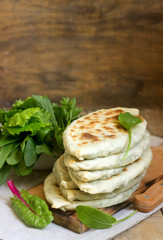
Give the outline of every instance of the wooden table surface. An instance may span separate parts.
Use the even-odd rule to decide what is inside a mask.
[[[130,229],[122,233],[116,237],[111,240],[162,240],[163,238],[163,209],[160,210],[148,218],[144,220]]]

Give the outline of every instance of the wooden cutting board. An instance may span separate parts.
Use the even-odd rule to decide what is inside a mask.
[[[135,195],[139,194],[143,192],[147,189],[153,184],[160,180],[163,176],[163,146],[158,146],[160,147],[152,147],[153,155],[153,159],[149,167],[146,175],[143,179],[138,189],[132,195],[128,200],[122,203],[106,208],[100,209],[103,211],[111,215],[115,213],[129,205],[133,200]],[[52,212],[54,217],[54,221],[53,222],[64,227],[69,229],[75,232],[80,233],[84,232],[89,229],[83,224],[78,219],[75,211],[68,211],[64,212],[60,210],[55,210],[51,208],[49,207]],[[28,192],[34,195],[38,195],[40,197],[45,200],[45,198],[43,190],[43,184],[34,187],[30,189],[29,190]]]

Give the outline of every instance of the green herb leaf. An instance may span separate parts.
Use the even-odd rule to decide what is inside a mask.
[[[142,122],[142,120],[138,117],[136,117],[128,112],[124,112],[126,113],[120,113],[118,117],[118,119],[120,123],[125,129],[130,130],[128,129],[132,128],[138,124]]]
[[[15,165],[19,163],[23,158],[23,154],[20,148],[16,148],[9,156],[6,160],[6,162],[10,165]]]
[[[11,170],[11,166],[6,163],[5,163],[3,167],[3,168],[0,169],[0,185],[1,187],[2,183],[3,185],[6,180]]]
[[[137,210],[133,212],[128,216],[123,219],[117,221],[115,218],[108,214],[99,210],[99,209],[87,206],[82,205],[78,205],[76,208],[76,212],[79,219],[83,224],[90,228],[99,229],[103,229],[112,227],[112,225],[123,221],[127,219],[133,215],[137,212]]]
[[[29,124],[23,127],[5,127],[6,130],[12,135],[19,135],[24,132],[31,132],[32,136],[36,135],[37,133],[41,128],[46,126],[50,124],[46,124],[41,122],[32,122],[34,123],[29,123]],[[4,127],[3,128],[4,130]]]
[[[46,227],[53,219],[53,218],[52,214],[47,205],[46,202],[37,196],[33,196],[23,189],[19,192],[14,185],[11,179],[8,183],[9,186],[14,195],[13,199],[11,196],[10,198],[12,205],[13,208],[20,218],[24,221],[26,225],[33,227],[42,229]]]
[[[54,128],[51,126],[46,126],[48,127],[41,128],[37,133],[35,137],[38,144],[42,144],[41,143],[46,141],[46,137],[47,137],[49,133],[54,133]]]
[[[14,144],[16,143],[10,143],[10,144],[3,146],[0,150],[0,170],[2,168],[7,158],[14,149],[16,147],[20,144],[18,143]]]
[[[108,228],[112,226],[112,224],[116,222],[116,219],[113,217],[95,208],[87,206],[81,205],[80,205],[76,207],[76,209],[77,215],[81,222],[87,226],[91,228],[99,229],[103,229]]]
[[[30,137],[30,135],[27,135],[21,143],[20,146],[23,153],[24,151],[26,142],[27,142]]]
[[[37,160],[38,158],[36,150],[36,146],[34,140],[31,138],[29,138],[26,144],[24,152],[24,158],[26,166],[30,166],[34,164]]]
[[[40,108],[31,108],[27,109],[22,111],[22,112],[14,114],[9,120],[9,121],[2,126],[3,131],[6,130],[12,135],[19,135],[20,133],[27,132],[31,132],[33,136],[34,135],[42,128],[52,125],[50,119],[50,114],[44,111],[45,110],[40,110]]]
[[[8,144],[18,141],[19,138],[5,137],[4,136],[0,138],[0,147],[1,147]]]
[[[45,153],[49,155],[53,155],[53,153],[51,149],[44,143],[40,145],[36,145],[36,150],[37,154]]]
[[[3,123],[5,122],[4,113],[4,112],[1,108],[0,111],[0,122]]]
[[[29,167],[25,165],[25,162],[23,158],[18,164],[14,165],[13,166],[13,167],[15,171],[18,176],[24,176],[28,175],[32,172],[34,165],[29,166]]]
[[[38,106],[39,106],[46,110],[51,115],[52,121],[55,127],[59,126],[58,125],[56,120],[55,117],[52,106],[51,102],[49,98],[45,96],[33,95],[32,96],[37,102]]]
[[[39,108],[28,108],[30,109],[26,109],[19,113],[14,114],[10,119],[8,122],[7,126],[10,127],[23,126],[27,125],[26,124],[29,120],[30,119],[34,116],[36,117],[40,116],[37,114],[41,111],[40,110]]]
[[[14,109],[25,109],[37,107],[37,103],[35,99],[31,97],[26,98],[25,100],[21,100],[20,98],[20,100],[16,100],[13,104],[14,105],[12,105]]]
[[[123,157],[122,162],[125,159],[129,151],[131,143],[131,128],[132,128],[138,124],[142,122],[142,120],[138,117],[136,117],[128,112],[124,112],[126,113],[120,113],[118,117],[118,119],[120,123],[124,128],[128,130],[129,134],[129,140],[128,144],[127,149],[124,156]]]

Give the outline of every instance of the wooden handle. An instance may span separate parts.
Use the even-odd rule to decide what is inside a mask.
[[[154,184],[143,193],[135,196],[133,203],[134,205],[134,209],[137,209],[138,211],[145,212],[150,212],[152,210],[163,201],[163,179],[158,182]]]

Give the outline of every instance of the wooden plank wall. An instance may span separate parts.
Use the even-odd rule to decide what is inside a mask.
[[[158,122],[153,121],[152,127],[160,123],[160,116],[163,117],[163,5],[163,1],[159,0],[115,0],[35,0],[0,0],[0,107],[10,107],[14,100],[20,98],[24,98],[33,94],[47,95],[54,101],[59,101],[62,96],[76,97],[80,106],[87,110],[116,106],[139,107],[145,114],[150,119],[151,112],[157,115]],[[161,131],[163,136],[163,126]],[[160,130],[156,130],[160,135]]]

